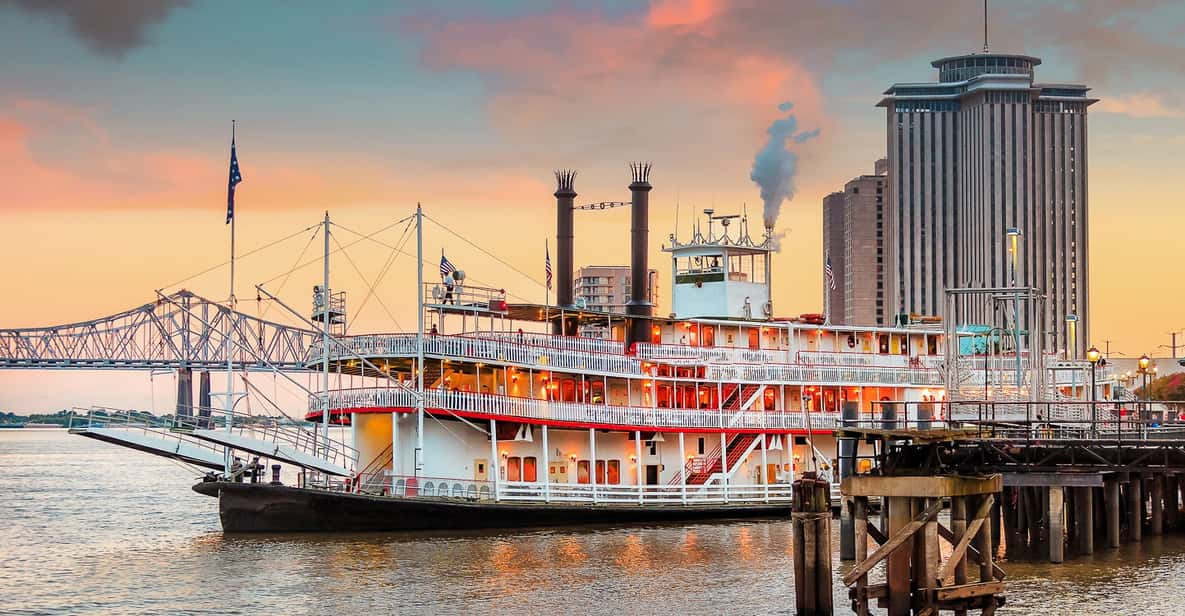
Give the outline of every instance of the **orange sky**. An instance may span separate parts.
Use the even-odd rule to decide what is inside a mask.
[[[798,146],[797,192],[777,223],[787,240],[774,261],[774,306],[780,316],[821,310],[821,200],[884,154],[884,112],[873,104],[892,82],[934,80],[929,60],[979,46],[979,11],[938,1],[759,3],[701,0],[667,0],[623,8],[612,3],[543,8],[528,4],[454,6],[433,10],[348,7],[329,15],[318,7],[287,8],[281,24],[266,3],[251,4],[230,25],[210,6],[166,7],[147,15],[113,13],[111,30],[71,29],[67,7],[0,8],[0,56],[28,58],[0,73],[0,254],[6,265],[0,327],[37,326],[88,319],[150,301],[155,290],[226,259],[224,209],[229,119],[240,122],[239,245],[244,251],[317,223],[326,208],[343,227],[368,233],[404,216],[422,201],[428,214],[540,280],[544,238],[554,235],[553,168],[576,167],[579,202],[627,199],[627,160],[653,160],[651,262],[662,274],[664,303],[669,297],[668,261],[659,251],[682,204],[682,221],[705,207],[758,214],[761,201],[748,173],[779,103],[792,100],[802,130],[821,129],[820,137]],[[1145,0],[1139,13],[1111,3],[1084,0],[1070,3],[993,2],[994,50],[1039,54],[1038,80],[1087,83],[1102,101],[1091,109],[1089,134],[1091,343],[1131,355],[1165,353],[1169,330],[1185,328],[1185,285],[1179,272],[1185,221],[1177,178],[1185,162],[1185,84],[1182,65],[1185,13],[1177,3]],[[577,214],[576,265],[627,263],[627,211]],[[391,329],[412,324],[412,261],[402,256],[378,288],[386,308],[373,300],[353,318],[354,331]],[[476,279],[540,301],[543,289],[430,225],[424,243],[431,260],[443,249]],[[290,269],[307,238],[301,236],[241,262],[239,295],[254,298],[251,286]],[[363,275],[342,259],[334,259],[334,279],[360,302],[390,251],[362,243],[349,251]],[[292,276],[284,297],[303,307],[319,273],[312,266]],[[194,292],[225,297],[225,270],[186,282]],[[0,373],[0,392],[11,391],[26,377]],[[382,234],[385,242],[398,241],[400,228]]]

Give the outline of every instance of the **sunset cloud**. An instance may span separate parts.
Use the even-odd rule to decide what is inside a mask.
[[[1118,95],[1105,98],[1092,107],[1092,111],[1125,115],[1137,118],[1185,118],[1185,108],[1167,105],[1161,96],[1149,93],[1135,93],[1130,95]]]

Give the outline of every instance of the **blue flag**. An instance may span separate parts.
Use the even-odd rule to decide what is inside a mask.
[[[242,179],[236,154],[234,137],[232,135],[231,154],[229,172],[227,214],[226,223],[228,224],[234,219],[234,203],[235,187]]]

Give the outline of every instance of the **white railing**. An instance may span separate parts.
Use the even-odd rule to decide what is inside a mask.
[[[634,346],[636,355],[640,358],[650,360],[662,360],[666,363],[748,363],[752,364],[767,363],[776,363],[787,364],[795,361],[793,354],[785,350],[771,350],[725,347],[697,347],[682,345],[669,345],[646,343],[638,343]]]
[[[908,369],[892,368],[829,367],[811,367],[796,365],[713,365],[706,368],[705,379],[719,381],[787,382],[795,383],[818,384],[832,383],[857,386],[868,384],[913,385],[938,386],[943,384],[942,374],[935,369],[917,368]]]
[[[791,498],[791,485],[785,484],[672,485],[602,485],[559,483],[550,484],[521,482],[501,482],[498,487],[498,499],[504,501],[613,503],[664,504],[751,503],[789,502]]]
[[[648,429],[720,428],[741,429],[806,429],[803,411],[728,411],[617,406],[541,400],[537,399],[451,390],[429,389],[424,392],[425,408],[481,415],[574,423],[586,425],[626,426]],[[330,391],[330,409],[373,408],[407,409],[416,407],[415,392],[401,389],[375,388],[357,388]],[[832,414],[811,413],[811,429],[829,430],[837,424]],[[310,410],[318,410],[316,397],[310,397]]]
[[[625,355],[625,348],[622,342],[595,338],[574,336],[560,336],[536,333],[498,332],[487,332],[467,332],[462,336],[507,342],[520,345],[528,345],[563,350]]]
[[[562,337],[524,334],[521,343],[516,333],[494,339],[469,335],[449,336],[428,334],[424,339],[424,354],[433,357],[463,358],[478,361],[495,361],[530,368],[547,370],[552,369],[595,372],[601,374],[629,377],[645,377],[640,360],[623,354],[619,343],[583,338],[568,338],[571,348],[531,344],[531,340],[556,342],[566,340]],[[341,341],[351,350],[330,355],[332,360],[354,360],[354,354],[366,356],[412,356],[416,354],[416,334],[390,334],[347,337]],[[314,359],[320,356],[320,343],[315,343],[308,355]],[[599,348],[611,350],[592,350]]]

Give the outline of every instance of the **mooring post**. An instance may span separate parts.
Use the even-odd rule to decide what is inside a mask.
[[[807,472],[792,485],[792,521],[794,553],[794,563],[797,615],[802,616],[829,616],[833,614],[831,566],[830,521],[831,517],[830,486],[827,481],[817,479],[813,472]]]
[[[1132,477],[1128,483],[1127,488],[1129,538],[1132,541],[1138,542],[1142,540],[1142,524],[1143,520],[1142,509],[1143,504],[1142,491],[1142,478],[1137,475]]]
[[[1104,501],[1106,508],[1107,548],[1118,548],[1120,544],[1120,489],[1119,481],[1115,478],[1110,478],[1105,481],[1105,496]]]
[[[1064,559],[1064,519],[1065,511],[1064,494],[1062,486],[1050,486],[1048,490],[1049,496],[1049,562],[1054,563],[1061,563]]]
[[[1151,513],[1151,535],[1163,535],[1163,476],[1159,474],[1153,474],[1150,479]]]

